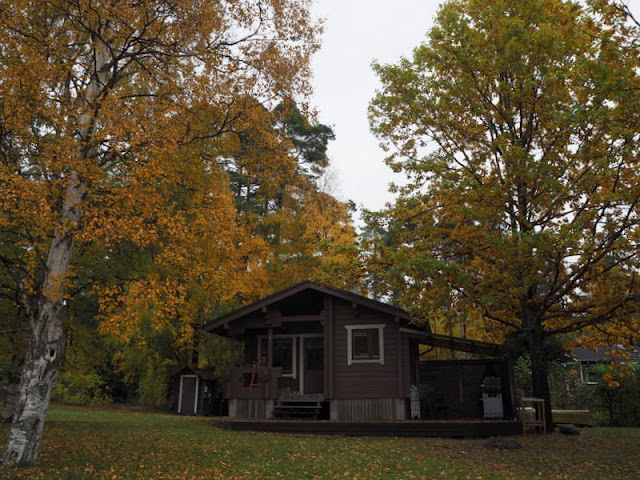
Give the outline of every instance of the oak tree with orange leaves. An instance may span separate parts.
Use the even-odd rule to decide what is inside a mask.
[[[546,400],[548,431],[552,429],[546,353],[551,339],[569,335],[582,335],[586,345],[604,339],[626,344],[637,340],[640,252],[640,84],[637,30],[620,9],[611,8],[610,2],[591,3],[588,9],[573,1],[549,0],[451,0],[442,6],[426,42],[415,49],[412,57],[393,65],[374,65],[383,85],[370,105],[372,128],[389,150],[388,164],[410,177],[394,206],[370,218],[370,269],[381,293],[393,292],[402,304],[413,307],[424,319],[448,317],[452,321],[471,321],[477,333],[494,340],[518,336],[531,360],[533,394]]]
[[[134,294],[128,298],[143,304],[149,296],[162,296],[163,314],[174,315],[187,308],[183,289],[194,283],[178,281],[166,272],[196,265],[197,269],[184,274],[200,278],[207,288],[240,289],[249,266],[242,255],[253,248],[251,242],[239,241],[232,201],[215,161],[227,134],[245,113],[241,107],[245,98],[256,98],[267,104],[308,93],[308,57],[317,47],[318,26],[309,21],[308,1],[270,0],[154,0],[144,1],[46,0],[11,0],[0,3],[0,205],[1,263],[11,288],[29,323],[29,339],[21,382],[20,396],[3,462],[5,466],[27,464],[36,461],[51,390],[65,351],[64,311],[73,299],[74,250],[80,245],[100,240],[107,248],[125,239],[142,248],[165,243],[159,254],[163,270],[129,287]],[[211,243],[195,243],[202,236]]]

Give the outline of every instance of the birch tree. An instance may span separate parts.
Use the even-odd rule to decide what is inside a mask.
[[[175,161],[191,164],[190,158],[178,154],[197,140],[223,138],[241,113],[236,107],[240,98],[250,96],[266,103],[307,94],[308,57],[316,47],[317,26],[308,21],[308,2],[277,0],[153,0],[136,2],[115,0],[11,0],[0,3],[0,227],[3,237],[11,239],[11,249],[3,249],[2,265],[15,282],[18,300],[29,322],[30,336],[21,381],[19,400],[3,460],[5,466],[27,464],[36,461],[52,387],[65,352],[64,313],[74,296],[69,287],[73,276],[73,256],[76,243],[124,235],[141,246],[153,242],[158,218],[145,210],[151,197],[136,198],[136,190],[147,196],[151,182],[171,182],[177,174]],[[134,215],[118,217],[118,222],[106,221],[108,209],[116,205],[130,208]],[[216,165],[199,163],[209,173]],[[224,221],[225,212],[209,221]]]

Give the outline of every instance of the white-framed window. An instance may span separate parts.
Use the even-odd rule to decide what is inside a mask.
[[[347,333],[347,347],[348,353],[347,362],[349,366],[355,363],[375,363],[384,365],[384,341],[383,334],[384,324],[366,324],[364,325],[346,325]]]
[[[282,376],[296,378],[297,376],[297,337],[288,335],[272,335],[272,365],[269,367],[282,367]],[[268,337],[260,335],[258,347],[258,357],[266,360],[268,352]]]

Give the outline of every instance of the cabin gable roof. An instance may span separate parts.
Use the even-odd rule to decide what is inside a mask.
[[[338,298],[369,309],[389,315],[401,323],[410,324],[412,319],[409,313],[404,310],[364,296],[327,285],[309,281],[303,281],[250,304],[235,310],[203,325],[203,329],[207,331],[218,331],[224,327],[236,321],[258,313],[274,305],[293,298],[306,292],[317,292]],[[430,331],[427,323],[422,328]]]

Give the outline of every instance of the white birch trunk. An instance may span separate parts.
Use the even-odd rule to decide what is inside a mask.
[[[65,333],[63,323],[65,303],[63,294],[72,255],[74,242],[74,231],[59,226],[54,235],[47,258],[47,271],[38,300],[27,309],[26,313],[30,323],[31,331],[21,378],[19,398],[14,414],[9,440],[2,462],[4,466],[13,466],[33,463],[37,458],[50,397],[65,348]],[[86,185],[71,177],[68,185],[61,215],[60,225],[77,224],[80,218],[79,206],[83,198]]]
[[[81,206],[90,181],[86,178],[80,179],[76,171],[70,171],[64,200],[47,258],[45,275],[38,294],[24,301],[26,313],[32,330],[22,373],[19,397],[6,450],[2,459],[3,466],[14,466],[34,463],[37,459],[50,398],[65,349],[65,332],[63,322],[65,306],[65,286],[68,278],[74,246],[75,233],[81,221]],[[85,91],[85,110],[80,118],[77,138],[79,160],[87,162],[93,161],[94,152],[90,145],[92,129],[95,122],[95,106],[100,97],[105,95],[106,81],[109,70],[107,46],[95,36],[94,51],[94,72]]]

